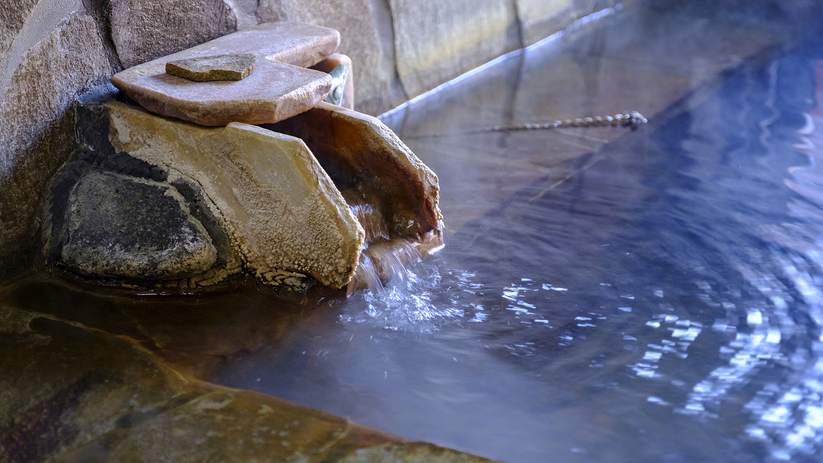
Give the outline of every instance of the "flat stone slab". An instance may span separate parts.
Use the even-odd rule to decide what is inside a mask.
[[[152,112],[207,126],[225,126],[232,122],[242,122],[255,125],[283,120],[307,110],[323,99],[332,87],[332,79],[328,74],[304,68],[322,61],[335,51],[340,41],[340,34],[332,29],[296,22],[276,22],[261,24],[249,29],[224,36],[189,49],[124,70],[111,78],[112,83],[130,98]],[[209,57],[229,54],[249,54],[256,58],[254,71],[243,80],[198,82],[166,73],[166,66],[169,62]]]
[[[217,81],[238,81],[243,79],[253,72],[255,61],[254,55],[248,54],[231,54],[171,61],[166,64],[166,73],[172,75],[194,81],[202,82]]]

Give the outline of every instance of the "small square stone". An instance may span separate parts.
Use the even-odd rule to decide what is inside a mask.
[[[238,81],[243,79],[254,71],[255,56],[251,54],[226,54],[224,55],[209,56],[171,61],[166,63],[166,73],[171,75],[198,82],[219,81]]]

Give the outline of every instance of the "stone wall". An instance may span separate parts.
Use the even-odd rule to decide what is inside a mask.
[[[108,84],[108,77],[124,68],[195,45],[211,39],[264,21],[297,20],[335,28],[342,32],[340,51],[353,58],[356,109],[374,116],[504,53],[535,42],[562,29],[578,18],[615,4],[617,0],[16,0],[0,4],[0,143],[0,278],[5,278],[30,265],[33,252],[36,210],[48,180],[74,149],[72,103],[79,95]]]

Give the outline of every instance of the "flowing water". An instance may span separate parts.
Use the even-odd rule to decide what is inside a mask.
[[[420,439],[509,462],[819,462],[823,457],[823,36],[823,28],[796,0],[797,10],[748,11],[743,4],[724,10],[611,9],[534,48],[509,56],[429,96],[382,117],[440,177],[446,248],[423,260],[403,246],[380,250],[385,268],[371,273],[372,288],[350,295],[318,291],[287,297],[248,281],[200,294],[176,296],[136,295],[75,284],[41,273],[0,291],[0,301],[133,338],[186,373],[233,387],[252,389],[332,413],[411,439]],[[650,118],[639,130],[597,128],[464,133],[473,129],[634,111]],[[358,211],[364,218],[373,213],[364,205]],[[380,273],[396,275],[383,285]]]
[[[823,457],[823,175],[823,43],[814,33],[754,44],[739,32],[752,23],[662,14],[627,21],[617,12],[573,41],[551,44],[509,58],[477,75],[384,118],[440,176],[447,229],[444,251],[404,271],[390,283],[340,299],[324,300],[281,340],[224,366],[213,378],[224,385],[257,390],[352,419],[411,439],[421,439],[512,462],[705,462],[818,461]],[[636,109],[652,120],[636,132],[608,129],[459,135],[431,140],[422,135],[489,126],[605,114]],[[711,38],[684,47],[683,34]],[[640,28],[643,43],[619,39]],[[762,25],[747,32],[754,38],[774,30]],[[549,91],[568,93],[551,101]]]

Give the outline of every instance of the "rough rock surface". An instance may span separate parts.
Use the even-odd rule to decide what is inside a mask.
[[[123,67],[127,68],[201,44],[207,41],[237,30],[237,18],[232,9],[224,0],[157,0],[153,1],[137,0],[110,0],[108,8],[112,40]]]
[[[97,20],[88,14],[70,9],[55,20],[54,11],[42,12],[42,4],[14,3],[14,8],[0,5],[0,23],[14,29],[0,29],[0,35],[8,47],[0,53],[0,131],[0,224],[0,277],[27,267],[33,253],[34,219],[36,209],[48,180],[74,149],[73,124],[70,109],[72,100],[84,89],[104,83],[116,69],[116,60],[107,48],[105,36]],[[28,7],[31,15],[44,14],[19,23]],[[14,21],[4,23],[10,13]]]
[[[206,271],[215,264],[217,253],[203,225],[191,216],[183,197],[168,184],[135,178],[107,172],[91,171],[81,177],[69,196],[67,207],[66,240],[62,250],[62,261],[79,273],[96,276],[128,277],[146,279],[177,279]]]
[[[117,152],[123,152],[168,171],[172,181],[177,177],[190,179],[202,188],[204,196],[210,199],[212,211],[231,238],[233,247],[241,253],[248,267],[264,280],[276,284],[300,274],[310,275],[326,286],[341,287],[348,283],[357,265],[365,234],[331,180],[301,140],[245,124],[233,123],[224,128],[206,128],[162,118],[122,103],[109,103],[111,139]]]
[[[416,0],[389,0],[395,37],[395,56],[399,78],[408,96],[414,97],[442,83],[509,51],[520,48],[520,39],[513,4],[496,0],[437,1],[423,2]]]
[[[343,32],[339,51],[352,57],[356,85],[355,104],[360,112],[377,115],[393,107],[422,90],[418,84],[436,85],[491,57],[487,50],[509,50],[501,45],[502,9],[510,18],[516,4],[525,45],[542,38],[582,16],[614,4],[614,0],[508,0],[504,3],[484,0],[480,2],[425,0],[412,2],[397,0],[262,0],[218,0],[112,0],[104,2],[84,0],[17,0],[0,4],[0,120],[5,121],[0,130],[0,212],[0,275],[16,273],[30,263],[36,205],[48,179],[73,150],[70,103],[77,95],[106,81],[116,71],[255,25],[258,21],[295,20],[331,27]],[[450,63],[435,60],[431,69],[417,67],[427,55],[448,61],[453,49],[468,54]],[[517,36],[516,28],[509,24],[505,41]],[[443,51],[429,45],[444,42]]]
[[[300,23],[263,23],[250,29],[225,36],[192,48],[133,67],[117,74],[111,80],[113,84],[148,110],[165,116],[174,117],[207,126],[224,126],[233,121],[255,124],[273,123],[307,110],[322,99],[332,86],[331,78],[328,74],[303,68],[315,64],[333,53],[339,43],[339,33],[331,29]],[[251,54],[257,58],[255,72],[240,81],[194,82],[167,74],[166,64],[173,61],[210,57],[216,54]]]
[[[0,305],[0,460],[12,462],[50,461],[57,462],[115,461],[120,462],[195,461],[278,461],[311,462],[324,461],[371,462],[418,461],[483,462],[488,460],[425,443],[409,442],[328,414],[296,405],[262,394],[225,388],[188,378],[158,360],[156,356],[127,337],[114,335],[50,315],[40,314]]]
[[[216,81],[227,80],[234,81],[241,80],[253,72],[255,61],[255,56],[248,54],[236,54],[232,55],[222,55],[166,62],[166,73],[172,75],[194,81]]]

